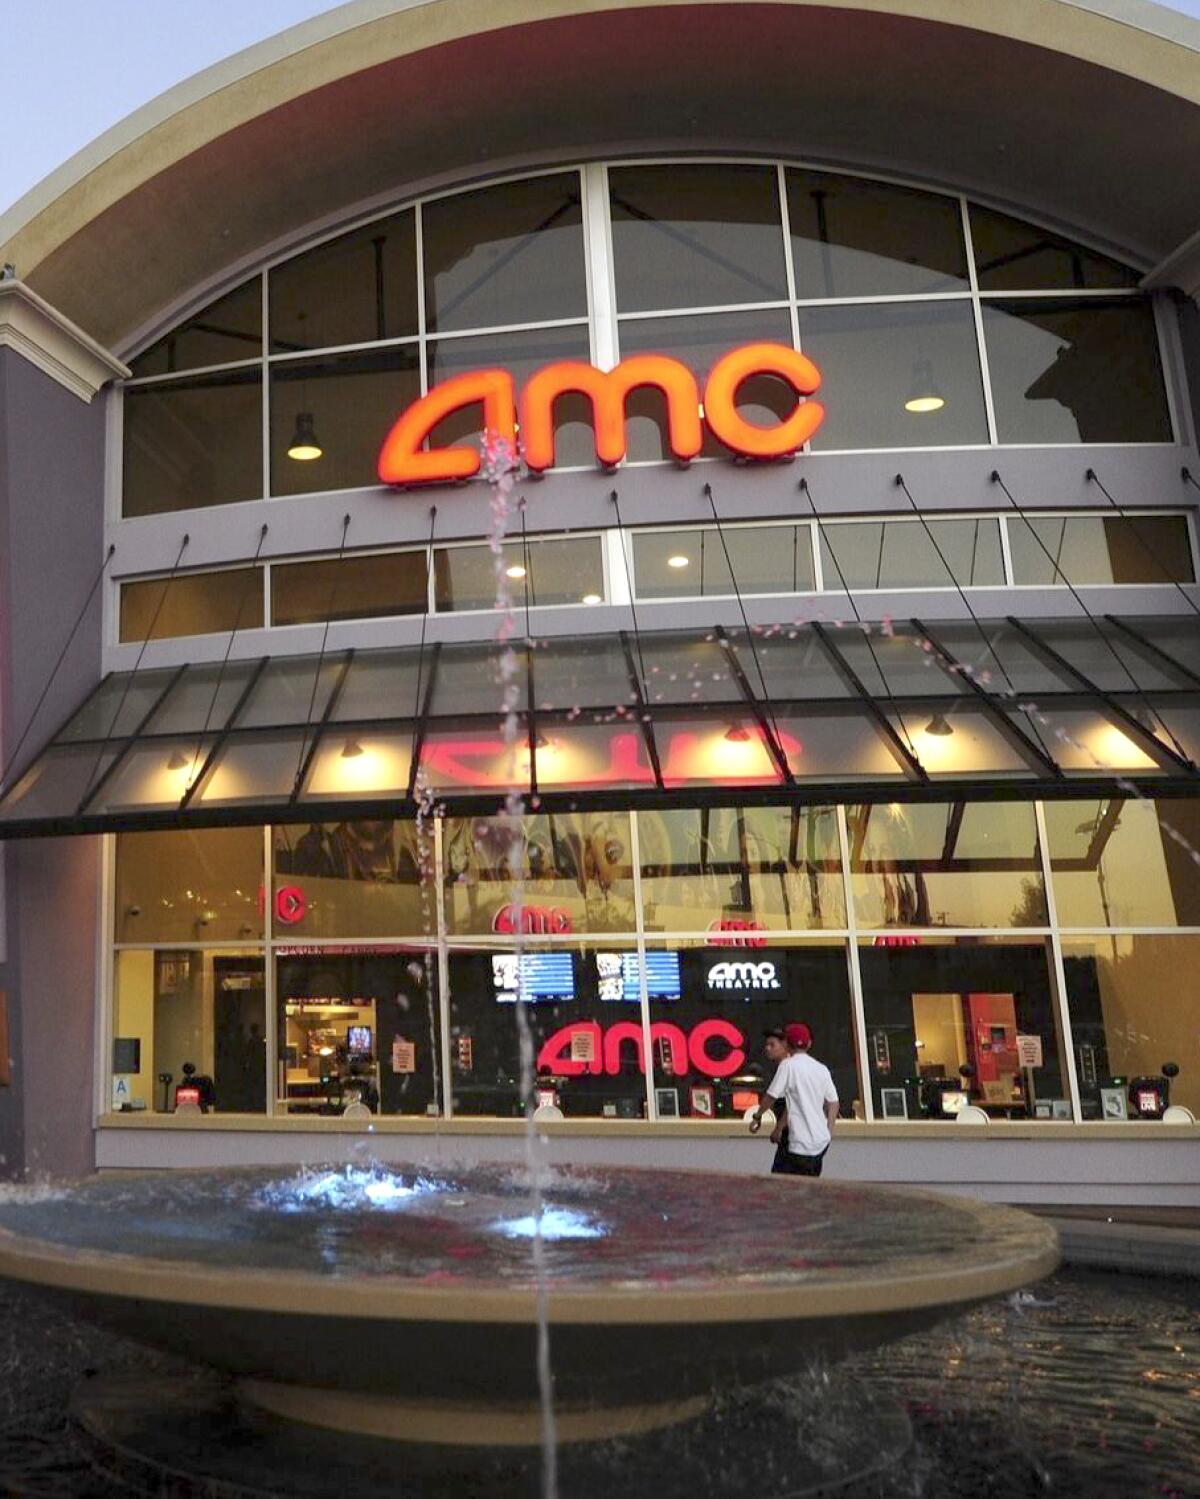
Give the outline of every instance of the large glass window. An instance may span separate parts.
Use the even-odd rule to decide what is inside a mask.
[[[368,821],[282,825],[273,830],[274,863],[273,916],[276,938],[299,942],[315,939],[357,939],[365,937],[431,937],[436,934],[432,894],[428,887],[433,858],[433,828],[410,819],[402,821]],[[353,743],[367,752],[358,736]],[[335,743],[343,754],[340,736]]]
[[[800,341],[803,351],[816,361],[823,375],[820,396],[827,414],[812,443],[815,450],[934,447],[987,443],[988,435],[976,334],[970,301],[963,300],[800,308]]]
[[[275,268],[270,275],[270,332],[272,353],[290,353],[404,337],[418,332],[417,265],[414,211],[409,210],[334,239]]]
[[[263,623],[263,572],[257,567],[178,575],[172,580],[161,578],[134,581],[121,586],[119,636],[121,643],[229,631],[239,628],[260,628]]]
[[[263,836],[261,828],[121,834],[117,842],[115,905],[115,934],[117,942],[143,944],[174,942],[238,941],[262,937]]]
[[[859,941],[868,1063],[876,1118],[893,1120],[929,1118],[951,1120],[967,1103],[983,1108],[993,1119],[1072,1118],[1051,979],[1051,952],[1048,938],[921,937],[904,940],[879,936]],[[1022,1066],[1017,1037],[1037,1038],[1042,1062],[1028,1069]]]
[[[272,625],[281,626],[346,619],[366,619],[425,612],[427,605],[427,566],[425,551],[325,559],[291,564],[275,564],[271,571],[271,601]]]
[[[878,804],[848,809],[852,884],[859,927],[1033,927],[1045,925],[1048,919],[1033,804],[1020,802]]]
[[[181,324],[130,363],[134,378],[174,373],[210,366],[233,363],[260,358],[262,350],[262,304],[261,279],[257,277],[214,301]]]
[[[710,528],[681,531],[637,531],[632,538],[634,579],[638,598],[661,598],[744,595],[807,592],[814,588],[810,527],[806,525],[768,525],[753,527],[727,527],[722,534]]]
[[[214,375],[190,377],[126,389],[124,399],[124,515],[131,517],[252,500],[262,497],[262,378],[256,367]]]
[[[678,307],[710,307],[785,299],[787,291],[777,174],[770,166],[676,164],[609,169],[609,182],[617,303],[620,311],[650,311]]]
[[[983,318],[998,439],[1001,444],[1118,443],[1171,442],[1172,435],[1152,307],[1147,300],[1124,298],[1117,300],[1056,300],[984,301]]]
[[[851,524],[824,524],[819,531],[825,589],[870,589],[1002,585],[1005,581],[999,522],[995,517],[960,519],[862,521]]]
[[[719,934],[747,934],[746,943],[766,940],[753,935],[771,930],[838,928],[845,926],[845,908],[835,809],[818,807],[774,808],[727,808],[648,811],[638,814],[644,929],[661,932],[708,931],[715,941],[729,940]]]
[[[1135,288],[1140,278],[1137,272],[1050,231],[973,203],[970,208],[970,222],[978,284],[983,291]]]
[[[1063,938],[1063,958],[1083,1118],[1120,1119],[1145,1114],[1144,1095],[1150,1093],[1151,1113],[1162,1104],[1153,1097],[1155,1088],[1163,1084],[1163,1065],[1174,1064],[1180,1074],[1169,1083],[1169,1099],[1200,1114],[1200,1070],[1196,1065],[1197,1010],[1194,997],[1200,990],[1200,935],[1112,934]]]
[[[338,1116],[355,1103],[374,1113],[397,1115],[440,1114],[440,1032],[436,996],[436,960],[427,948],[392,947],[277,949],[278,1048],[276,1109],[290,1115]]]
[[[385,436],[402,411],[420,396],[419,356],[415,346],[404,345],[383,351],[327,356],[317,361],[285,361],[271,365],[271,489],[276,496],[378,485],[378,455]]]
[[[646,1086],[637,980],[626,982],[632,964],[636,972],[637,950],[630,942],[576,943],[568,939],[528,946],[520,955],[510,946],[494,945],[449,952],[451,1073],[455,1114],[511,1117],[521,1114],[520,1004],[532,1038],[537,1102],[553,1103],[568,1117],[642,1118],[646,1113]]]
[[[265,988],[262,950],[190,948],[118,951],[116,962],[113,1021],[112,1108],[117,1111],[174,1112],[179,1104],[197,1105],[201,1111],[225,1114],[264,1113],[266,1108]]]
[[[444,893],[447,930],[453,934],[512,934],[521,930],[544,936],[592,932],[633,932],[637,926],[631,857],[631,832],[628,812],[583,812],[527,815],[519,839],[510,817],[447,818],[443,824]]]
[[[587,302],[580,182],[575,171],[492,187],[435,200],[422,208],[427,324],[431,333],[493,327],[586,316]]]
[[[1048,802],[1044,810],[1058,921],[1064,927],[1149,927],[1200,926],[1200,882],[1192,850],[1200,848],[1200,801],[1104,798],[1086,801]]]
[[[1188,525],[1185,516],[1064,516],[1009,518],[1008,527],[1014,582],[1032,586],[1104,584],[1153,584],[1194,582],[1194,574]]]
[[[646,944],[646,983],[649,996],[656,1110],[659,1117],[740,1119],[749,1107],[757,1107],[776,1070],[764,1053],[764,1031],[802,1019],[813,1034],[813,1055],[830,1067],[844,1115],[861,1114],[845,940],[776,942],[764,946],[722,945],[719,937],[701,943]],[[641,1051],[640,1038],[629,1037],[630,1050]]]
[[[959,200],[865,179],[807,170],[789,169],[787,175],[789,219],[797,296],[802,299],[941,293],[965,290],[969,284]]]
[[[601,542],[596,536],[550,540],[514,541],[503,545],[501,559],[511,600],[519,608],[527,601],[530,607],[581,603],[594,604],[602,602],[605,590]],[[435,597],[439,613],[497,608],[496,558],[489,545],[440,548],[434,551]]]

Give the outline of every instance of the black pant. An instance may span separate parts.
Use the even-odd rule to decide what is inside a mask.
[[[829,1147],[814,1156],[795,1154],[788,1149],[786,1134],[778,1147],[772,1167],[772,1174],[788,1174],[811,1177],[819,1177],[822,1172],[822,1163]]]

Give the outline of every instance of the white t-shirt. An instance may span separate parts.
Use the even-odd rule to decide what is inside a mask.
[[[788,1055],[780,1064],[768,1090],[769,1096],[786,1102],[789,1153],[808,1156],[818,1155],[826,1149],[832,1140],[824,1110],[824,1103],[838,1102],[838,1095],[829,1068],[804,1052]]]

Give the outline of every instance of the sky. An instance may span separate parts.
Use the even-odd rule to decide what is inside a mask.
[[[325,0],[174,0],[0,0],[0,30],[4,65],[0,96],[0,212],[112,125],[176,83],[243,48],[313,16],[338,7]],[[1200,18],[1200,0],[1174,0],[1169,8]]]

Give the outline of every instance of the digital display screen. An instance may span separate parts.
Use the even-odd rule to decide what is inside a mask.
[[[518,995],[526,1002],[556,1002],[574,1000],[575,988],[572,955],[568,952],[531,952],[520,954],[495,954],[492,958],[493,978],[496,1001],[504,1003],[516,1002]]]
[[[957,1091],[945,1091],[940,1096],[940,1104],[942,1112],[946,1114],[957,1114],[965,1108],[968,1102],[968,1096],[965,1092]]]
[[[735,1090],[732,1096],[732,1107],[735,1113],[743,1113],[748,1109],[753,1109],[758,1107],[760,1100],[759,1094],[752,1090]]]
[[[600,1000],[638,1003],[640,999],[640,965],[637,953],[597,953],[596,958]],[[679,999],[682,995],[680,954],[672,951],[653,951],[646,954],[646,980],[649,999],[669,1000]]]
[[[369,1056],[372,1052],[372,1029],[368,1026],[352,1025],[347,1028],[347,1050],[350,1055]]]

